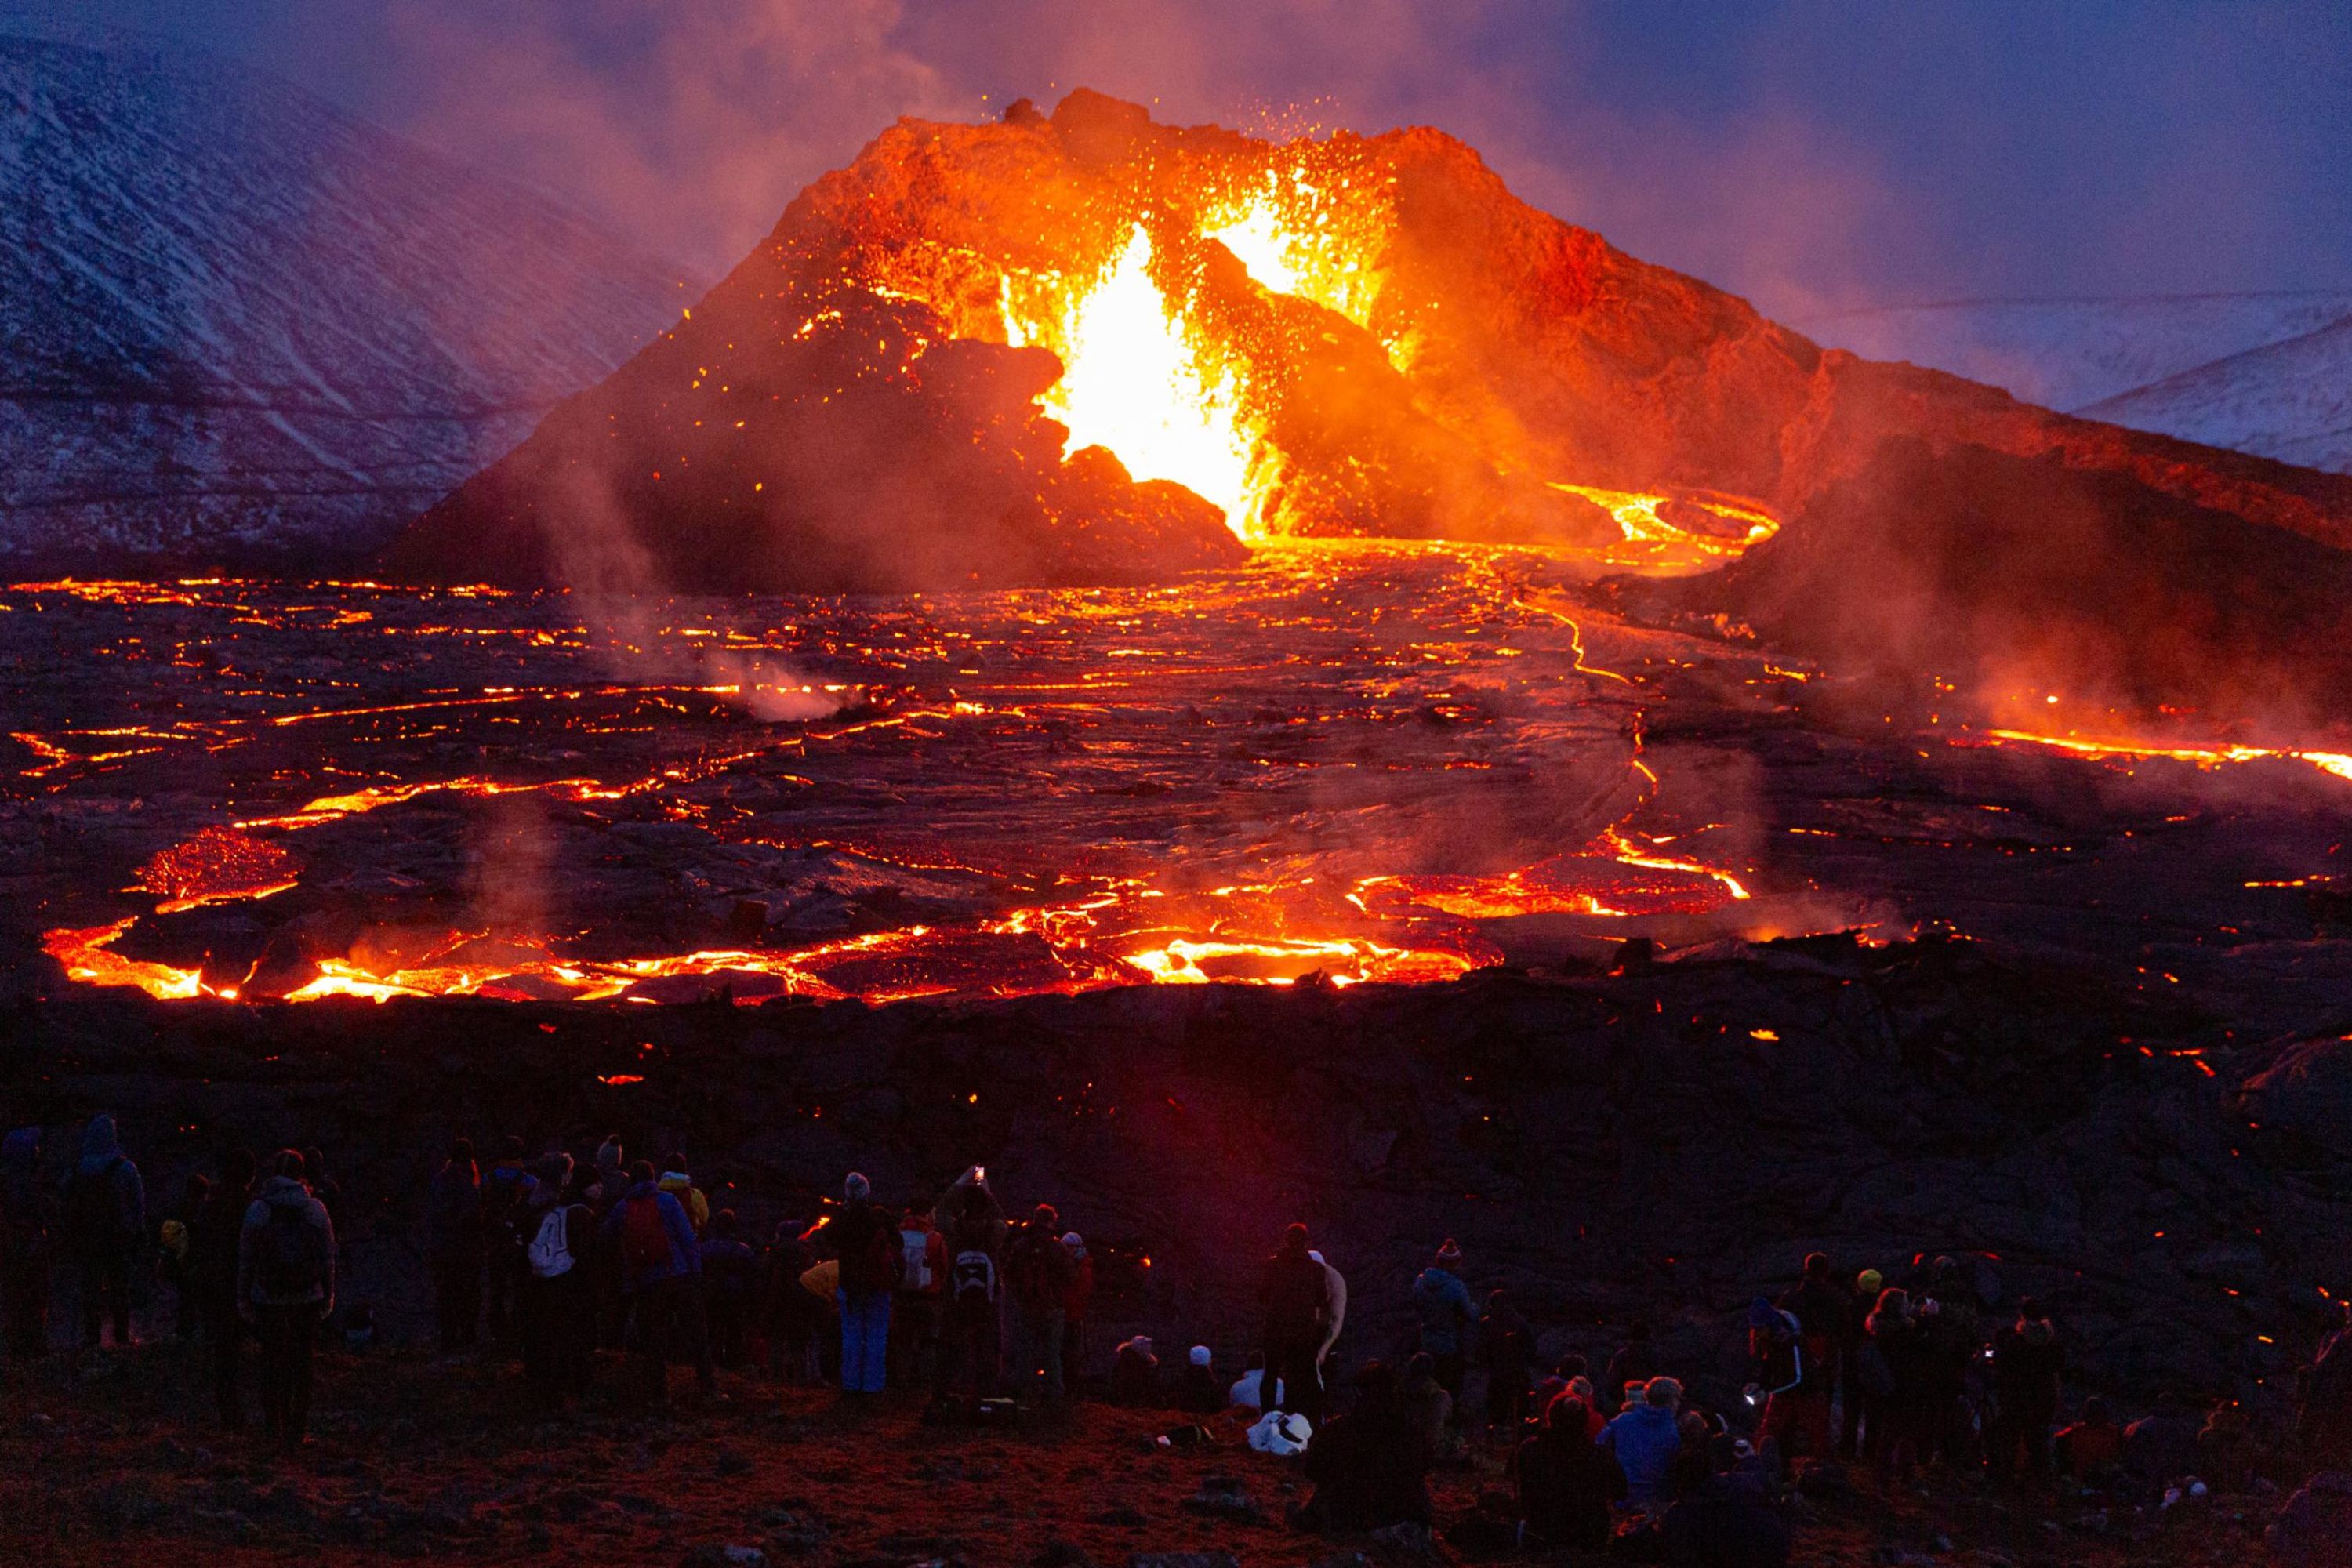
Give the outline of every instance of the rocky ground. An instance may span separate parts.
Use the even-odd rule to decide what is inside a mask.
[[[594,1398],[573,1418],[544,1423],[523,1413],[515,1373],[404,1352],[325,1360],[314,1443],[296,1459],[276,1459],[193,1418],[207,1399],[191,1353],[169,1342],[16,1374],[0,1435],[0,1550],[14,1563],[231,1566],[455,1558],[499,1562],[729,1565],[799,1563],[879,1568],[951,1563],[1227,1568],[1238,1563],[1395,1568],[1461,1560],[1458,1550],[1391,1536],[1328,1540],[1289,1531],[1278,1521],[1306,1493],[1293,1462],[1248,1451],[1238,1426],[1220,1418],[1213,1446],[1161,1450],[1151,1440],[1176,1417],[1091,1405],[1000,1433],[927,1427],[898,1395],[865,1411],[843,1411],[830,1394],[726,1375],[727,1404],[645,1420]],[[1795,1501],[1798,1564],[1932,1563],[1961,1568],[2071,1568],[2240,1563],[2254,1554],[2274,1496],[2222,1497],[2158,1513],[2097,1508],[2078,1498],[1989,1496],[1974,1484],[1937,1478],[1920,1489],[1882,1493],[1865,1473],[1843,1489]],[[1467,1462],[1433,1478],[1442,1531],[1504,1484],[1500,1447],[1479,1441]]]

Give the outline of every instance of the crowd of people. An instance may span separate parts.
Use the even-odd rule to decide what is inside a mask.
[[[1900,1283],[1810,1255],[1795,1287],[1747,1310],[1747,1384],[1708,1409],[1676,1372],[1727,1387],[1718,1366],[1673,1367],[1646,1323],[1633,1322],[1597,1378],[1582,1354],[1544,1360],[1536,1328],[1505,1289],[1473,1293],[1461,1247],[1446,1240],[1410,1286],[1412,1342],[1338,1380],[1332,1357],[1348,1319],[1348,1281],[1294,1223],[1259,1268],[1256,1352],[1230,1381],[1207,1344],[1168,1372],[1145,1335],[1120,1342],[1098,1386],[1114,1404],[1249,1422],[1252,1443],[1302,1457],[1313,1490],[1297,1522],[1334,1531],[1432,1523],[1428,1475],[1483,1447],[1507,1458],[1516,1507],[1461,1524],[1523,1545],[1597,1547],[1639,1533],[1664,1562],[1774,1564],[1787,1556],[1780,1489],[1805,1468],[1866,1463],[1890,1486],[1930,1467],[2007,1484],[2065,1484],[2117,1497],[2189,1478],[2225,1490],[2276,1468],[2235,1406],[2122,1425],[2095,1395],[2061,1426],[2065,1335],[2033,1297],[1993,1319],[1969,1271],[1950,1257],[1916,1265]],[[980,1167],[891,1207],[855,1172],[810,1221],[786,1220],[756,1247],[731,1207],[716,1208],[681,1154],[632,1159],[615,1135],[583,1163],[508,1138],[486,1170],[469,1140],[455,1139],[425,1188],[422,1232],[440,1349],[519,1360],[530,1399],[558,1412],[590,1387],[600,1347],[625,1353],[630,1397],[643,1409],[665,1405],[672,1365],[690,1365],[702,1398],[721,1401],[719,1368],[756,1369],[792,1384],[835,1383],[845,1402],[916,1388],[933,1419],[986,1421],[1069,1400],[1080,1385],[1096,1259],[1050,1204],[1011,1219]],[[176,1331],[205,1344],[219,1422],[245,1427],[244,1366],[250,1347],[265,1439],[289,1447],[305,1440],[314,1348],[325,1333],[358,1349],[374,1334],[372,1306],[342,1300],[335,1215],[341,1196],[318,1149],[231,1152],[160,1222],[110,1116],[89,1121],[59,1182],[32,1127],[0,1139],[0,1338],[14,1359],[47,1352],[49,1279],[59,1265],[78,1279],[82,1343],[131,1342],[131,1305],[152,1274],[173,1288]],[[2352,1461],[2352,1334],[2338,1333],[2307,1375],[2298,1441],[2304,1463]],[[1464,1402],[1472,1370],[1483,1375],[1483,1422]]]

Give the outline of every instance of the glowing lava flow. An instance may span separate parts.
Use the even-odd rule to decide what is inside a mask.
[[[2352,782],[2352,754],[2289,748],[2267,748],[2233,744],[2168,747],[2139,742],[2114,742],[2044,735],[2022,731],[2001,729],[1983,731],[1997,741],[2029,743],[2095,758],[2165,759],[2186,762],[2203,769],[2267,759],[2305,762],[2334,776]]]

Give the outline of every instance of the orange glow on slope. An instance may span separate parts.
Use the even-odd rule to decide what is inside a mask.
[[[2269,748],[2233,744],[2196,745],[2167,747],[2147,742],[2095,740],[2071,736],[2053,736],[2016,730],[2000,729],[1982,732],[1997,741],[2029,743],[2098,759],[2160,758],[2189,763],[2202,769],[2266,759],[2292,760],[2309,763],[2332,775],[2352,783],[2352,754],[2289,748]]]

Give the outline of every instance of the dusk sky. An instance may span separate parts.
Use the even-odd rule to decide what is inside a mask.
[[[64,23],[164,33],[292,79],[352,110],[486,167],[534,183],[613,223],[652,250],[714,274],[751,247],[807,179],[845,161],[897,113],[971,119],[1023,94],[1048,102],[1076,83],[1156,102],[1160,118],[1251,127],[1437,125],[1472,142],[1522,195],[1635,252],[1743,291],[1782,316],[1864,301],[2352,287],[2352,6],[2336,0],[2177,4],[2165,0],[1898,5],[1712,0],[1615,5],[1531,0],[80,0]]]

